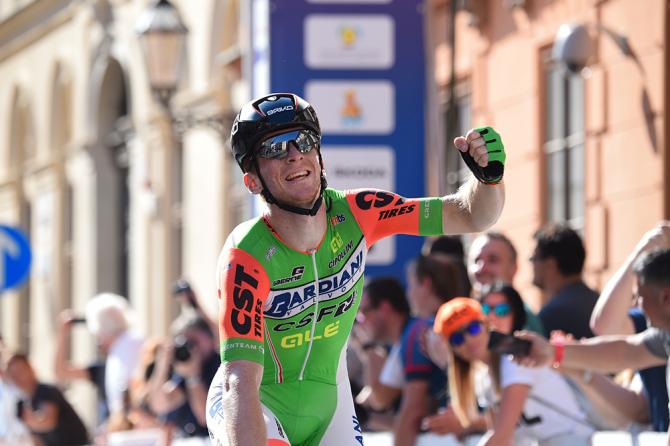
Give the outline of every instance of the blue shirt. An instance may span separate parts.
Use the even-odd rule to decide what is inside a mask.
[[[666,381],[666,366],[657,366],[638,371],[644,386],[648,401],[652,425],[654,430],[660,432],[667,432],[668,428],[670,415],[668,407],[669,402]],[[645,316],[638,308],[629,310],[629,315],[633,322],[637,333],[645,331],[647,327],[647,321]]]
[[[430,360],[423,348],[421,344],[421,339],[425,331],[432,329],[433,321],[429,319],[410,318],[405,326],[401,336],[400,355],[406,383],[413,380],[419,380],[428,381],[430,396],[434,397],[439,403],[441,407],[446,406],[448,400],[447,395],[447,383],[446,372],[441,369]]]
[[[590,320],[591,314],[599,296],[595,291],[590,289],[584,282],[580,281],[565,286],[558,291],[541,310],[539,315],[547,335],[550,336],[553,330],[559,330],[572,335],[577,339],[594,337],[590,327]]]

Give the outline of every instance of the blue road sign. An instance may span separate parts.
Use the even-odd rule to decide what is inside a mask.
[[[4,225],[0,225],[0,292],[20,286],[25,281],[28,276],[32,257],[31,252],[30,245],[26,237],[20,229],[13,227]]]

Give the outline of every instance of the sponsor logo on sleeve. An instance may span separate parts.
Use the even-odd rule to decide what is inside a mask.
[[[262,338],[261,322],[262,302],[260,298],[255,298],[254,293],[258,289],[259,282],[253,275],[246,271],[243,265],[235,264],[233,296],[233,307],[230,313],[230,325],[237,334],[246,337],[252,337],[259,340]]]
[[[276,246],[273,246],[269,247],[266,253],[265,258],[268,261],[270,261],[272,257],[276,254],[277,250]]]
[[[424,219],[429,219],[431,214],[431,208],[428,202],[427,201],[423,203],[424,209]]]
[[[363,210],[368,210],[372,208],[386,208],[393,205],[392,209],[382,209],[379,213],[378,220],[383,220],[406,214],[412,213],[416,207],[416,203],[406,204],[405,198],[381,191],[365,191],[357,193],[355,200],[358,207]]]

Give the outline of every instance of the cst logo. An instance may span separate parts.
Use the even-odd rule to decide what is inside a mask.
[[[387,192],[379,191],[363,191],[356,194],[355,200],[358,207],[363,210],[370,210],[373,206],[376,208],[381,208],[390,205],[397,198],[395,205],[402,205],[405,201],[403,198]]]
[[[408,214],[414,211],[416,206],[415,204],[405,205],[406,199],[390,193],[381,191],[364,191],[357,194],[355,199],[358,207],[363,210],[368,210],[372,208],[383,208],[391,205],[396,206],[392,209],[388,209],[380,211],[378,220],[383,220],[394,217],[399,215]]]
[[[399,215],[408,214],[414,211],[416,204],[411,204],[411,205],[380,211],[378,220],[380,221],[386,219],[394,217]]]
[[[248,335],[253,328],[253,335],[258,338],[262,337],[261,324],[262,300],[258,299],[254,302],[254,295],[252,291],[249,287],[256,290],[258,286],[258,280],[251,275],[247,273],[242,265],[237,264],[235,271],[233,295],[233,303],[234,307],[231,312],[231,325],[238,334],[243,335]]]

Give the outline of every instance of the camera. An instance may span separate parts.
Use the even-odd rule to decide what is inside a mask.
[[[174,353],[174,357],[175,361],[180,362],[186,362],[191,358],[191,354],[190,350],[191,346],[186,337],[180,335],[175,338],[174,345],[175,343]]]

